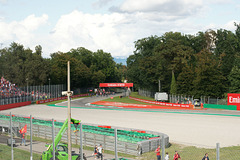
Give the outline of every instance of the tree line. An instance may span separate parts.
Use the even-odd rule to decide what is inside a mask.
[[[130,82],[134,83],[134,88],[140,88],[158,92],[158,82],[161,81],[161,91],[173,94],[177,94],[194,95],[199,98],[202,95],[216,97],[224,97],[228,92],[236,93],[240,92],[240,25],[235,23],[236,28],[235,32],[223,29],[213,30],[208,30],[204,32],[199,32],[194,35],[175,32],[167,32],[161,36],[151,36],[134,41],[135,49],[132,55],[127,58],[127,66],[115,63],[110,53],[105,52],[101,49],[94,52],[82,47],[76,48],[64,53],[59,51],[51,54],[49,58],[42,58],[42,48],[40,45],[36,46],[34,51],[20,44],[13,42],[7,47],[0,50],[0,74],[13,83],[15,83],[19,86],[34,85],[43,85],[48,83],[50,78],[52,84],[66,84],[67,80],[67,61],[71,61],[71,88],[92,87],[97,87],[100,82],[122,82],[126,79]]]
[[[147,89],[153,91],[158,91],[158,82],[161,81],[161,91],[173,94],[195,95],[197,97],[203,96],[222,97],[226,96],[226,93],[236,93],[240,92],[240,25],[235,23],[236,28],[235,32],[223,29],[219,29],[216,31],[212,30],[208,30],[205,32],[199,32],[194,35],[186,34],[182,34],[178,32],[167,32],[161,36],[152,36],[135,41],[135,49],[134,54],[129,56],[127,60],[127,65],[128,69],[127,73],[127,77],[129,81],[133,82],[136,88]]]
[[[67,84],[67,61],[70,61],[71,69],[70,73],[71,79],[71,88],[74,89],[84,87],[98,87],[99,83],[108,82],[120,82],[125,78],[123,78],[126,73],[126,67],[121,64],[116,64],[113,59],[110,53],[105,52],[102,50],[97,50],[96,53],[82,47],[76,49],[72,49],[66,53],[60,52],[52,53],[49,58],[42,58],[42,48],[40,45],[36,46],[34,51],[28,48],[24,48],[24,46],[20,44],[14,42],[8,47],[4,48],[0,50],[0,74],[6,79],[15,84],[19,86],[33,85],[43,85],[48,84],[50,79],[51,84]]]

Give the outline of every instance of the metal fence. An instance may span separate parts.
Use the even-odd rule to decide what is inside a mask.
[[[172,103],[176,103],[189,104],[189,102],[193,103],[194,99],[199,99],[200,103],[207,104],[214,104],[223,105],[227,105],[227,99],[213,98],[215,97],[206,96],[202,96],[199,98],[194,97],[193,95],[188,95],[179,94],[175,95],[169,95],[169,101]]]
[[[194,99],[199,99],[200,103],[207,104],[212,104],[227,105],[227,99],[221,99],[217,97],[217,98],[212,97],[208,96],[202,96],[199,98],[198,98],[193,95],[176,94],[170,94],[168,95],[169,101],[170,103],[174,103],[189,104],[189,102],[193,103]],[[154,98],[156,92],[150,91],[143,89],[138,89],[138,94],[142,96]]]
[[[14,103],[16,103],[30,101],[44,100],[45,99],[61,97],[62,96],[61,94],[64,89],[65,91],[64,85],[62,84],[58,85],[51,85],[37,86],[33,86],[19,87],[18,86],[17,91],[8,93],[4,92],[3,91],[1,95],[0,93],[0,105],[4,105]]]
[[[140,155],[147,152],[152,151],[154,151],[157,146],[162,144],[164,140],[164,147],[170,146],[169,145],[169,137],[165,134],[158,132],[148,131],[144,131],[148,134],[151,134],[159,136],[152,139],[147,139],[142,141],[136,142],[133,141],[117,140],[117,152],[133,155]],[[80,141],[80,137],[81,135],[76,132],[71,132],[71,140],[73,144],[78,144],[82,143],[84,146],[88,146],[93,147],[96,145],[102,144],[103,148],[106,150],[115,151],[116,147],[114,144],[115,144],[115,138],[114,136],[110,136],[107,134],[98,134],[85,131],[81,133],[83,138],[81,143]],[[20,129],[26,125],[27,125],[27,133],[30,137],[30,128],[32,128],[32,136],[51,140],[53,131],[52,130],[52,126],[33,124],[30,127],[30,119],[28,124],[17,121],[12,121],[12,132],[16,137],[20,137],[19,130]],[[4,120],[0,119],[0,131],[2,132],[4,131],[10,134],[10,128],[9,124],[10,124],[9,120]],[[119,135],[124,131],[128,131],[137,130],[135,129],[124,128],[116,127],[111,127],[117,130],[117,135],[119,131]],[[62,137],[61,141],[67,142],[67,132],[62,135]],[[53,132],[58,133],[60,130],[60,128],[55,127]],[[81,125],[96,126],[96,127],[99,125],[93,124],[83,124]],[[121,139],[121,137],[117,137],[119,138]]]
[[[142,96],[154,98],[154,96],[156,92],[150,91],[144,89],[140,89],[140,87],[138,90],[138,94]]]
[[[164,160],[167,151],[170,159],[174,156],[176,149],[183,160],[193,160],[202,159],[206,152],[211,159],[221,160],[235,160],[239,159],[239,147],[221,147],[219,143],[216,143],[216,148],[199,148],[191,146],[183,146],[179,145],[172,149],[169,143],[169,138],[167,135],[163,134],[158,138],[150,140],[146,140],[141,142],[135,143],[123,142],[116,139],[119,130],[125,129],[116,127],[114,131],[117,133],[113,136],[108,136],[85,132],[72,132],[72,144],[82,144],[85,146],[90,146],[92,147],[96,145],[102,144],[105,150],[110,150],[115,152],[115,157],[118,157],[119,152],[128,154],[137,155],[139,159],[146,160],[150,160],[155,159],[155,152],[148,156],[150,154],[142,154],[150,151],[154,151],[160,144],[161,148],[161,155],[163,160]],[[27,135],[32,132],[32,136],[39,137],[51,140],[53,135],[57,134],[60,129],[50,126],[37,125],[31,123],[27,123],[28,128]],[[25,124],[18,122],[12,122],[10,118],[10,120],[0,120],[0,133],[5,132],[9,133],[13,139],[14,136],[19,136],[18,130],[24,126]],[[66,133],[62,136],[62,141],[67,141],[67,137]],[[10,129],[8,129],[12,127],[12,133]],[[152,133],[156,134],[159,132],[154,132]],[[12,139],[10,142],[14,142]],[[31,152],[31,156],[33,155]]]

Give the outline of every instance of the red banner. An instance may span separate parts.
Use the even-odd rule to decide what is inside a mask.
[[[134,100],[146,103],[154,104],[159,105],[167,106],[174,107],[189,108],[190,108],[190,105],[188,104],[183,104],[169,103],[163,102],[153,101],[141,99],[133,97],[130,96],[129,98]]]
[[[240,110],[240,94],[236,93],[228,93],[228,105],[236,105],[237,106],[237,110]]]
[[[100,82],[99,87],[133,87],[133,83],[101,83]]]

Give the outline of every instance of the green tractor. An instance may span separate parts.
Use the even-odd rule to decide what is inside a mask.
[[[68,160],[68,145],[63,143],[59,143],[68,126],[68,118],[64,123],[60,130],[55,138],[54,142],[55,154],[55,160]],[[41,160],[53,160],[53,144],[49,144],[51,145],[46,145],[47,149],[47,151],[45,151],[42,153]],[[72,153],[72,160],[81,160],[81,158],[80,154],[76,154],[73,150]],[[77,127],[80,122],[81,121],[77,120],[71,118],[71,121],[74,125],[77,130]],[[87,160],[84,154],[83,155],[83,160]]]

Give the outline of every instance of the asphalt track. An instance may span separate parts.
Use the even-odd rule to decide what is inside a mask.
[[[101,100],[107,97],[91,97],[87,98],[83,98],[71,101],[72,113],[71,112],[73,118],[81,119],[83,123],[88,123],[130,128],[162,132],[170,136],[170,142],[201,147],[214,148],[218,142],[221,147],[233,146],[240,145],[240,111],[214,110],[181,110],[159,109],[138,109],[111,107],[93,106],[85,105],[92,102]],[[47,119],[65,120],[67,116],[67,103],[63,102],[55,106],[37,105],[33,105],[7,110],[0,112],[9,114],[9,112],[18,115],[32,115],[33,117],[37,117]]]

